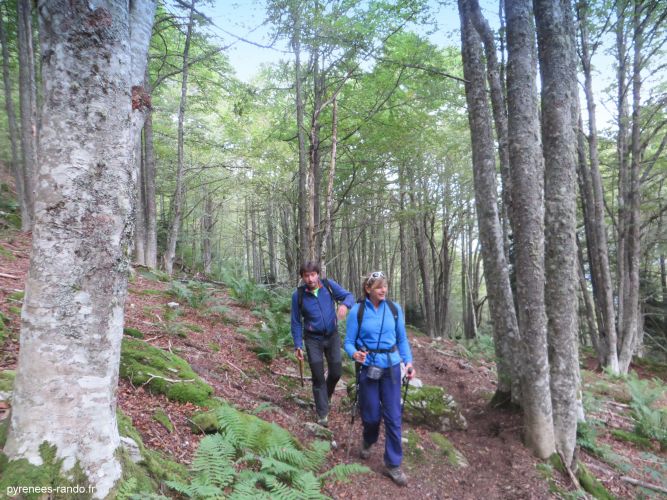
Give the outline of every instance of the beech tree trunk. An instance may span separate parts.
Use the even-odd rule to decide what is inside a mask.
[[[156,188],[155,184],[156,172],[153,138],[152,110],[149,108],[146,114],[143,131],[144,145],[144,157],[143,169],[145,202],[144,211],[146,223],[145,242],[145,265],[152,269],[156,269],[158,265],[157,248],[157,221],[156,198]],[[145,91],[150,95],[152,91],[148,71],[144,78]]]
[[[55,0],[39,2],[41,54],[49,54],[42,66],[44,98],[40,136],[41,171],[37,190],[30,270],[26,284],[21,327],[21,345],[14,388],[11,420],[5,452],[11,460],[25,458],[35,465],[41,463],[38,447],[45,441],[55,446],[66,470],[79,463],[95,488],[95,497],[105,497],[122,474],[117,455],[119,437],[116,416],[116,394],[133,225],[132,218],[136,172],[133,155],[146,107],[140,97],[154,10],[153,2],[137,0],[131,4],[99,1],[93,10],[88,3]],[[76,96],[77,106],[61,96]]]
[[[554,431],[557,450],[569,466],[573,466],[577,424],[577,396],[580,380],[578,350],[578,308],[577,291],[578,281],[576,235],[577,212],[576,199],[576,137],[575,133],[577,102],[576,53],[570,0],[534,0],[534,4],[541,78],[542,132],[545,167],[545,251],[546,282],[545,294],[548,328],[550,381]]]
[[[184,121],[187,96],[187,90],[189,67],[189,52],[193,28],[195,7],[196,0],[191,0],[189,18],[183,52],[183,66],[181,88],[181,93],[178,116],[177,163],[176,186],[174,193],[172,219],[170,227],[166,251],[164,257],[164,263],[165,271],[170,275],[172,274],[174,261],[176,254],[176,248],[179,237],[184,198]]]
[[[466,92],[473,156],[473,168],[476,208],[487,292],[492,323],[498,376],[497,396],[508,399],[511,392],[514,362],[512,354],[513,345],[517,340],[519,334],[509,276],[509,271],[504,250],[504,238],[497,203],[496,168],[494,143],[482,61],[481,39],[473,27],[471,17],[472,2],[468,0],[459,0],[459,10],[461,21],[462,51]]]
[[[30,0],[17,0],[17,20],[19,63],[19,82],[21,133],[21,144],[23,164],[24,195],[26,215],[22,220],[22,230],[26,231],[31,229],[34,212],[34,202],[37,173],[37,153],[38,149],[37,136],[37,105],[33,42],[32,35],[32,23],[31,4]]]
[[[507,90],[508,100],[508,134],[514,206],[517,296],[519,316],[520,338],[523,348],[523,359],[516,363],[522,375],[522,405],[524,412],[525,441],[530,449],[540,458],[548,458],[555,450],[547,352],[546,317],[544,295],[544,242],[543,167],[535,81],[534,38],[531,15],[531,6],[529,0],[515,0],[506,4],[507,24],[508,66]]]
[[[3,8],[0,8],[0,43],[2,47],[2,52],[3,82],[5,101],[5,109],[7,114],[8,126],[8,132],[11,149],[11,171],[14,178],[16,193],[21,209],[21,221],[25,220],[30,221],[31,216],[25,194],[25,185],[24,172],[19,159],[19,133],[12,95],[12,86],[9,71],[9,53],[4,22]]]

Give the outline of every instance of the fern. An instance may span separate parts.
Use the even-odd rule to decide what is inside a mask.
[[[632,400],[630,404],[632,411],[632,415],[635,422],[635,432],[641,436],[658,441],[663,449],[667,448],[667,412],[663,409],[657,409],[652,407],[662,396],[665,392],[665,385],[659,379],[653,379],[652,384],[652,388],[648,380],[640,380],[633,371],[627,379],[627,384]]]
[[[320,470],[323,465],[330,450],[330,442],[318,440],[312,443],[310,449],[304,451],[304,453],[308,460],[308,463],[306,469],[314,472]]]
[[[363,474],[371,471],[368,467],[355,463],[349,464],[339,464],[333,467],[333,468],[318,476],[318,479],[322,485],[327,480],[332,479],[338,481],[342,481],[347,482],[351,480],[353,475],[358,474]]]
[[[191,468],[192,471],[199,476],[209,478],[208,484],[224,487],[232,483],[236,474],[231,461],[236,457],[236,449],[220,435],[217,434],[203,438],[195,455]]]
[[[294,481],[294,486],[298,489],[301,494],[301,498],[312,500],[326,499],[327,497],[321,493],[322,483],[312,472],[299,475]]]
[[[129,500],[133,494],[137,492],[138,484],[136,477],[130,477],[130,478],[122,482],[117,492],[116,497],[119,500]]]

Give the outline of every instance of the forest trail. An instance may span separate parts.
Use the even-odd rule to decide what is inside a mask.
[[[520,444],[521,421],[519,413],[489,409],[488,402],[495,389],[494,363],[473,355],[459,344],[448,340],[434,340],[409,332],[418,376],[425,384],[442,386],[456,399],[468,423],[468,430],[445,432],[446,436],[465,459],[467,466],[453,466],[432,439],[431,430],[404,424],[404,435],[410,438],[404,446],[404,469],[409,479],[408,489],[399,488],[381,474],[383,439],[374,447],[370,460],[363,462],[357,457],[361,434],[359,418],[350,434],[350,416],[345,387],[350,375],[344,375],[334,396],[329,426],[339,447],[330,454],[329,465],[349,461],[364,463],[372,469],[372,473],[354,477],[352,483],[330,483],[324,491],[333,498],[378,499],[401,496],[438,499],[557,498],[536,466],[539,462]],[[147,343],[180,354],[200,376],[215,388],[215,394],[238,407],[284,427],[306,443],[316,438],[305,423],[314,421],[309,381],[301,388],[296,364],[280,356],[269,364],[260,361],[242,331],[257,326],[258,320],[249,310],[230,298],[223,287],[209,289],[217,305],[214,311],[206,307],[195,309],[180,303],[177,321],[166,319],[169,284],[148,279],[138,272],[129,284],[125,326],[141,330]],[[190,432],[190,416],[199,409],[190,403],[182,404],[167,400],[165,396],[152,394],[121,379],[118,396],[119,406],[132,420],[147,446],[164,451],[181,463],[189,463],[201,437]],[[17,331],[19,299],[29,262],[29,236],[18,233],[0,242],[0,310],[10,321],[10,329]],[[624,482],[605,465],[592,463],[596,473],[612,493],[621,498],[634,497],[634,487]],[[17,335],[12,335],[1,349],[0,370],[15,369],[18,351]],[[162,408],[175,427],[171,432],[153,418],[155,411]],[[554,480],[560,489],[573,491],[570,481],[556,473]],[[593,457],[582,457],[586,463],[596,462]],[[348,439],[352,447],[347,461]]]

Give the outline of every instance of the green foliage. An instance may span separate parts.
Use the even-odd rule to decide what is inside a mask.
[[[45,441],[40,445],[39,450],[43,463],[39,466],[31,464],[27,459],[22,459],[10,461],[4,464],[0,476],[0,491],[4,494],[8,492],[10,488],[21,487],[36,487],[51,488],[50,499],[88,499],[93,497],[89,490],[89,481],[78,463],[67,472],[67,477],[63,474],[62,467],[64,459],[58,459],[55,446],[49,444]],[[37,500],[43,498],[44,493],[40,492],[22,493],[21,498]]]
[[[176,299],[182,302],[186,302],[191,308],[198,309],[202,308],[211,301],[211,296],[205,284],[195,281],[189,281],[185,284],[178,281],[172,281],[169,293]]]
[[[213,392],[213,388],[204,382],[192,369],[186,361],[176,355],[154,347],[142,341],[125,337],[122,343],[120,373],[121,377],[127,378],[135,385],[145,385],[153,392],[165,394],[169,399],[182,402],[191,402],[198,405],[205,405],[207,401]]]
[[[216,416],[219,433],[206,437],[201,441],[190,469],[190,482],[168,481],[168,486],[188,498],[212,498],[221,496],[223,491],[228,498],[258,498],[311,499],[327,498],[320,492],[324,482],[329,479],[348,480],[352,474],[367,472],[367,468],[354,464],[337,466],[318,476],[318,472],[324,463],[330,448],[327,442],[317,441],[309,448],[304,448],[285,430],[274,424],[266,422],[252,415],[242,413],[230,406],[225,405],[207,414]]]
[[[0,372],[0,392],[10,392],[12,389],[15,377],[15,371],[11,370],[5,370]]]
[[[480,335],[473,339],[462,339],[457,341],[457,349],[461,355],[472,361],[491,361],[495,360],[495,346],[492,335]]]
[[[171,282],[171,277],[165,272],[156,269],[148,270],[142,269],[138,271],[140,275],[147,279],[152,281],[167,282]]]
[[[630,403],[632,411],[632,416],[635,421],[635,432],[640,436],[657,441],[660,445],[661,449],[667,449],[667,410],[664,408],[654,408],[655,403],[667,393],[667,388],[663,382],[656,378],[651,381],[639,379],[633,371],[628,377],[627,384],[632,399]]]
[[[158,422],[170,432],[170,433],[174,431],[174,426],[166,412],[162,408],[156,410],[152,417],[156,421]]]
[[[286,352],[291,352],[293,344],[289,319],[285,313],[281,312],[275,312],[270,309],[265,309],[260,314],[262,320],[259,326],[259,330],[241,330],[244,335],[248,338],[252,345],[252,350],[258,355],[259,359],[268,363],[282,354]]]
[[[20,229],[21,223],[20,207],[11,187],[8,184],[4,183],[0,183],[0,227],[7,227],[16,229]]]
[[[18,291],[12,293],[7,296],[8,299],[12,301],[22,303],[25,293],[24,291]]]
[[[4,344],[6,340],[9,335],[9,332],[6,325],[9,321],[7,317],[0,312],[0,346],[1,348]]]
[[[602,484],[600,481],[591,474],[583,463],[579,462],[577,470],[577,477],[583,489],[589,493],[595,498],[599,500],[614,500],[615,498]]]
[[[257,306],[260,303],[268,301],[269,293],[265,288],[244,277],[235,277],[230,273],[226,273],[223,279],[225,283],[229,288],[230,295],[242,305],[249,308]]]
[[[129,327],[125,327],[123,331],[124,335],[126,335],[135,338],[142,339],[144,338],[144,334],[142,332],[135,328]]]

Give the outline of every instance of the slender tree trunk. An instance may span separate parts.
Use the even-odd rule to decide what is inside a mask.
[[[298,262],[302,263],[310,257],[308,246],[309,238],[308,225],[312,195],[308,192],[309,184],[309,173],[304,130],[304,110],[301,65],[301,16],[298,5],[292,7],[292,12],[294,28],[291,44],[295,57],[295,92],[299,159],[298,190]]]
[[[156,191],[156,171],[153,138],[152,109],[148,109],[143,129],[145,160],[143,165],[144,169],[144,182],[145,202],[144,211],[146,222],[145,245],[145,262],[148,267],[153,269],[157,268],[158,263],[157,250],[157,230]],[[149,95],[152,92],[148,70],[144,78],[144,84],[146,91]]]
[[[515,224],[516,272],[520,335],[524,355],[522,361],[516,363],[522,374],[522,405],[524,412],[525,439],[529,448],[540,458],[548,458],[555,450],[547,352],[546,316],[544,297],[544,246],[543,169],[534,67],[534,33],[530,16],[531,6],[529,0],[516,0],[506,3],[508,55],[508,130]]]
[[[135,161],[137,172],[136,195],[136,200],[134,204],[135,208],[135,223],[134,246],[134,262],[140,265],[145,265],[145,238],[146,234],[145,207],[145,180],[143,175],[144,171],[144,157],[141,139],[137,144],[135,150]]]
[[[116,414],[118,374],[132,230],[132,219],[136,171],[133,158],[145,107],[133,105],[131,89],[141,90],[155,4],[137,0],[128,11],[128,3],[99,2],[94,11],[86,2],[40,1],[41,54],[58,54],[44,59],[42,68],[44,103],[40,136],[42,166],[36,196],[30,271],[27,280],[22,315],[21,346],[13,395],[11,421],[4,451],[11,460],[25,458],[34,464],[41,464],[39,448],[44,441],[56,446],[56,455],[67,469],[81,465],[99,499],[107,496],[122,473],[116,450],[120,443]],[[77,96],[78,106],[61,96]],[[118,64],[108,64],[109,56]]]
[[[583,252],[578,237],[577,240],[579,284],[585,308],[585,315],[587,328],[592,345],[597,353],[598,361],[601,366],[604,362],[604,357],[601,355],[602,351],[598,345],[600,341],[598,335],[594,302],[588,289],[588,284],[585,277]]]
[[[3,81],[5,101],[5,107],[7,115],[8,125],[8,134],[11,147],[11,171],[14,179],[17,196],[21,209],[21,220],[31,221],[31,215],[25,193],[25,184],[24,171],[19,160],[18,146],[19,144],[19,132],[17,124],[12,95],[12,86],[9,71],[9,53],[6,36],[3,10],[0,6],[0,43],[2,46],[3,68]]]
[[[582,60],[585,81],[584,86],[587,105],[588,119],[588,139],[590,166],[590,177],[592,189],[592,203],[589,207],[590,216],[585,218],[585,222],[590,226],[589,234],[593,237],[593,244],[590,253],[592,271],[595,276],[595,283],[594,292],[600,308],[603,329],[601,333],[605,340],[606,351],[605,363],[612,372],[618,372],[618,360],[616,348],[617,340],[613,294],[613,286],[609,262],[607,237],[604,208],[604,197],[598,151],[598,134],[596,122],[596,107],[592,84],[591,57],[587,27],[586,5],[579,3],[578,7]]]
[[[213,236],[213,230],[214,224],[213,219],[213,202],[212,195],[205,186],[205,191],[204,196],[205,198],[201,224],[202,226],[202,257],[203,271],[205,275],[210,275],[211,271],[212,257],[211,240]]]
[[[184,152],[184,121],[187,97],[187,90],[189,67],[189,52],[194,22],[195,4],[197,0],[192,0],[190,7],[189,17],[183,53],[183,64],[180,101],[178,115],[177,163],[176,186],[174,194],[173,210],[166,251],[164,257],[164,264],[165,270],[170,276],[173,271],[173,265],[176,253],[176,248],[179,237],[184,198],[184,171],[185,167]]]
[[[514,359],[512,353],[519,334],[509,276],[509,271],[504,248],[504,237],[497,205],[497,191],[495,169],[495,156],[490,114],[482,65],[481,39],[471,23],[471,10],[476,2],[469,3],[465,0],[459,0],[459,7],[462,29],[462,49],[473,154],[473,169],[476,207],[484,268],[484,273],[492,322],[498,375],[497,397],[506,397],[511,393]],[[503,126],[496,121],[497,132]],[[503,113],[502,107],[498,112]]]
[[[25,184],[23,188],[29,217],[22,219],[22,230],[26,231],[31,229],[34,210],[34,202],[37,173],[37,154],[38,150],[37,135],[37,102],[32,31],[32,25],[31,4],[30,0],[17,0],[17,16],[19,63],[19,83],[21,126],[21,144],[23,156],[23,174]]]
[[[627,196],[625,205],[626,225],[625,223],[626,236],[624,250],[620,257],[624,260],[624,273],[621,277],[623,284],[623,294],[619,297],[623,304],[622,312],[619,316],[619,368],[622,373],[627,373],[636,345],[638,337],[640,309],[639,295],[640,242],[641,234],[640,205],[641,200],[640,181],[642,157],[641,140],[641,79],[643,36],[643,28],[646,24],[641,22],[642,2],[636,2],[634,6],[633,23],[634,43],[632,89],[633,105],[631,135],[631,161],[626,192]]]
[[[275,224],[275,213],[273,200],[267,200],[266,215],[267,244],[269,264],[269,270],[268,283],[273,284],[278,282],[277,260],[274,224]]]
[[[331,222],[333,203],[333,193],[336,163],[337,145],[337,100],[334,95],[332,106],[332,145],[327,187],[326,196],[325,209],[324,232],[321,238],[320,257],[320,261],[323,274],[326,276],[326,267],[327,241],[331,233],[332,220]]]

